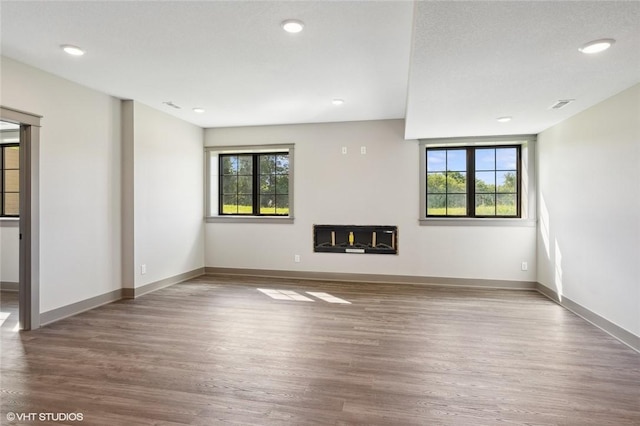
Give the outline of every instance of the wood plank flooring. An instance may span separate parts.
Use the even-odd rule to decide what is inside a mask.
[[[134,299],[116,302],[30,332],[18,333],[2,326],[0,424],[48,424],[44,422],[7,422],[6,413],[82,413],[84,422],[59,422],[50,424],[120,425],[503,425],[640,425],[640,355],[575,315],[534,292],[397,285],[341,283],[237,277],[205,276]],[[256,288],[292,290],[315,301],[273,300]],[[327,292],[352,304],[331,304],[308,295],[305,291]],[[3,312],[10,298],[3,293]]]

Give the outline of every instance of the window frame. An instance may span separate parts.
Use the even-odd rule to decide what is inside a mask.
[[[460,151],[464,153],[465,161],[465,170],[453,171],[466,173],[465,192],[460,194],[466,195],[466,214],[462,215],[430,215],[427,207],[426,217],[432,218],[437,217],[454,218],[458,217],[473,218],[521,218],[521,145],[517,144],[514,145],[476,146],[448,147],[426,147],[424,154],[428,156],[429,151],[442,151],[447,152],[456,151]],[[484,194],[496,196],[496,209],[497,207],[497,197],[500,193],[497,190],[497,181],[495,184],[496,187],[493,193],[487,193],[477,192],[476,184],[477,174],[477,152],[480,150],[492,150],[496,151],[499,149],[516,149],[516,193],[515,214],[511,215],[502,215],[496,214],[490,215],[478,213],[476,202],[476,196]],[[498,168],[496,163],[493,169],[480,170],[480,172],[491,172],[496,173],[500,171],[507,171]],[[447,189],[447,192],[434,194],[427,192],[426,196],[433,195],[444,195],[446,200],[450,194]],[[446,169],[443,173],[447,176],[450,170]],[[429,170],[427,169],[426,177],[428,181],[429,174]],[[450,193],[454,195],[457,193]]]
[[[5,169],[5,151],[7,148],[14,147],[18,148],[20,150],[20,143],[2,143],[0,146],[0,218],[9,218],[13,219],[21,217],[20,214],[14,215],[5,213],[5,195],[7,192],[5,187],[6,183],[5,175],[5,171],[10,170],[18,170],[18,177],[20,173],[20,164],[17,169]],[[19,198],[21,193],[20,187],[17,192],[13,191],[9,191],[8,193],[17,193]]]
[[[277,152],[264,152],[242,153],[222,153],[218,154],[218,215],[223,216],[259,216],[288,217],[290,214],[265,213],[261,213],[260,197],[264,194],[260,190],[261,177],[265,174],[261,172],[261,157],[266,156],[287,156],[287,162],[289,159],[289,151],[279,151]],[[224,202],[223,197],[225,194],[223,191],[224,186],[223,177],[224,175],[221,170],[223,159],[227,157],[238,157],[241,156],[250,156],[252,160],[251,169],[251,184],[252,213],[224,213],[223,208]],[[276,205],[274,209],[277,211],[277,199],[279,195],[283,197],[289,198],[288,189],[286,194],[278,194],[274,187],[274,196],[276,200]],[[286,174],[289,181],[289,169]],[[274,176],[279,175],[274,172]],[[236,192],[237,196],[241,195]]]
[[[294,223],[294,164],[295,160],[294,149],[294,144],[269,144],[267,145],[210,146],[205,147],[205,210],[204,214],[206,222],[211,223],[217,222],[230,223]],[[221,201],[220,157],[226,155],[246,155],[248,154],[257,156],[267,154],[288,154],[289,160],[289,180],[288,197],[289,215],[263,214],[239,214],[221,213]],[[255,204],[255,195],[259,191],[255,190],[253,195]],[[254,163],[254,174],[256,166]]]
[[[420,164],[419,224],[425,226],[510,226],[535,227],[536,220],[535,177],[535,151],[536,135],[509,135],[505,136],[494,136],[451,138],[423,139],[419,140]],[[474,199],[467,203],[467,216],[427,216],[427,149],[435,148],[444,149],[453,149],[513,147],[519,145],[520,151],[518,185],[519,211],[519,217],[507,216],[469,216],[469,205]],[[474,175],[469,175],[467,186],[475,185],[475,179]],[[467,174],[471,166],[467,163]],[[474,164],[470,169],[473,171]]]

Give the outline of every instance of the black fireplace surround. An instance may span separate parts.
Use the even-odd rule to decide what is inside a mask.
[[[314,225],[313,229],[314,241],[314,252],[346,253],[375,254],[398,254],[398,230],[397,226],[392,226],[370,225],[366,226],[358,225]]]

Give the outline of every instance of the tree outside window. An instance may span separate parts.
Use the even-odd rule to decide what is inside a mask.
[[[427,217],[520,217],[520,146],[498,146],[488,147],[426,148],[426,207]]]

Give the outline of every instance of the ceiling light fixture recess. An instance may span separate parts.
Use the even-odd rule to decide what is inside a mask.
[[[587,54],[593,54],[601,52],[608,49],[615,43],[615,39],[601,39],[595,40],[587,43],[578,49],[581,52]]]
[[[294,19],[287,19],[281,23],[282,28],[287,32],[290,33],[298,33],[302,31],[304,27],[304,23],[302,21]]]
[[[193,111],[197,113],[204,113],[205,111],[205,109],[200,107],[195,107],[197,108],[193,108]]]
[[[337,98],[332,100],[332,104],[337,106],[342,105],[346,102],[342,99],[339,99]]]
[[[74,56],[81,56],[85,54],[86,52],[82,49],[76,46],[72,45],[65,45],[67,44],[59,46],[68,54]]]
[[[501,123],[505,123],[511,121],[512,119],[512,117],[510,116],[505,116],[497,118],[497,121]]]

